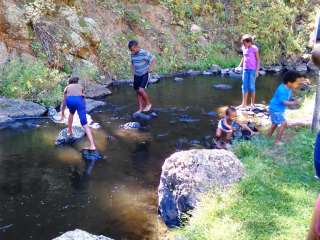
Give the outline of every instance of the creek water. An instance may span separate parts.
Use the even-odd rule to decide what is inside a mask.
[[[176,143],[178,139],[199,140],[208,135],[214,135],[214,126],[218,117],[208,116],[207,112],[216,111],[222,106],[239,104],[241,99],[241,80],[216,77],[206,77],[187,78],[179,84],[169,78],[149,87],[148,91],[155,107],[159,113],[159,117],[151,121],[148,128],[139,132],[121,130],[118,126],[130,121],[130,115],[136,108],[134,91],[129,86],[113,87],[113,96],[106,98],[107,106],[92,114],[94,121],[101,123],[101,128],[94,131],[98,147],[105,158],[96,162],[94,166],[87,166],[81,157],[80,150],[86,143],[84,140],[71,147],[58,148],[54,146],[55,138],[63,126],[44,121],[25,123],[0,131],[0,240],[51,239],[67,231],[79,228],[95,234],[102,234],[115,239],[160,239],[165,229],[161,220],[157,215],[157,188],[163,162],[169,156],[176,151]],[[260,77],[257,81],[257,94],[259,102],[268,101],[280,80],[279,74]],[[226,91],[211,88],[214,83],[223,83],[232,85],[233,89]],[[197,120],[188,124],[179,121],[180,115],[188,115]],[[85,175],[86,171],[92,172],[90,176]]]

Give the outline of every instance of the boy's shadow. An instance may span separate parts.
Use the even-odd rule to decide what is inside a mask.
[[[84,167],[78,166],[80,165],[71,166],[70,168],[70,172],[69,176],[71,183],[74,188],[79,190],[87,188],[87,185],[89,181],[93,171],[96,161],[101,160],[101,155],[97,152],[91,152],[87,150],[83,150],[82,152],[82,156],[84,163]]]

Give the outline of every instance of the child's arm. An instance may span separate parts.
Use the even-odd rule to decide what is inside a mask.
[[[256,77],[260,76],[259,75],[260,65],[260,56],[259,51],[257,48],[256,54],[257,66],[256,73]]]
[[[294,100],[290,101],[283,101],[283,104],[287,106],[292,106],[299,105],[300,104],[298,100]]]
[[[225,118],[223,121],[223,124],[231,130],[233,130],[233,129],[232,125],[228,124],[228,123]]]
[[[135,73],[134,67],[133,63],[132,65],[131,63],[131,68],[132,76],[134,76],[134,71]]]
[[[243,124],[237,121],[236,123],[242,128],[246,130],[250,131],[251,134],[255,134],[255,132],[248,127],[247,124]]]
[[[151,61],[150,68],[149,66],[149,71],[150,73],[154,71],[154,66],[155,68],[156,62],[157,62],[155,57],[153,57]]]
[[[61,121],[63,121],[65,117],[65,116],[64,112],[65,114],[66,104],[67,90],[67,86],[64,91],[64,93],[61,105]]]
[[[241,68],[243,65],[243,56],[239,64],[238,68]]]

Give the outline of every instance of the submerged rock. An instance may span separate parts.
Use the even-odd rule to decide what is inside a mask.
[[[93,235],[87,232],[82,230],[76,229],[77,230],[67,232],[62,235],[58,237],[53,239],[54,240],[112,240],[112,239],[101,235],[99,236]]]
[[[135,121],[140,122],[144,122],[149,121],[157,117],[158,117],[157,113],[153,112],[135,112],[135,114],[134,112],[132,116],[134,120]]]
[[[214,83],[213,88],[220,90],[231,90],[232,88],[232,86],[228,84],[215,84]]]
[[[200,199],[201,194],[214,188],[224,188],[239,181],[244,174],[244,167],[238,158],[231,152],[223,150],[190,150],[175,153],[165,160],[162,170],[158,192],[158,205],[160,214],[167,226],[172,227],[180,225],[182,215],[195,207]]]
[[[196,119],[186,114],[184,114],[179,117],[179,121],[185,123],[190,123],[199,122],[200,120],[201,119]]]
[[[184,79],[179,77],[175,77],[174,80],[176,82],[180,82],[184,81]]]
[[[141,124],[138,122],[129,122],[125,124],[120,127],[127,130],[132,129],[139,129],[141,128]]]
[[[67,132],[67,128],[65,128],[62,130],[60,132],[56,140],[55,145],[59,146],[60,145],[72,144],[81,139],[85,136],[85,131],[82,127],[74,126],[72,128],[73,134],[72,136],[68,136]]]
[[[98,151],[96,150],[90,150],[84,149],[80,152],[82,152],[82,155],[83,159],[84,159],[88,161],[94,161],[101,160],[102,158],[102,157]]]

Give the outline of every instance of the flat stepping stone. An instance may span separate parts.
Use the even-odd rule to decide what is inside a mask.
[[[149,121],[159,116],[158,115],[158,114],[152,111],[148,112],[137,112],[133,113],[133,115],[132,116],[134,120],[138,122],[142,121],[146,122],[144,121]]]
[[[213,87],[214,89],[223,90],[231,90],[232,88],[232,86],[228,84],[214,84]]]
[[[73,133],[72,136],[68,136],[67,132],[67,128],[65,128],[62,130],[60,132],[57,138],[56,137],[55,145],[59,146],[62,145],[68,145],[72,144],[81,139],[85,136],[85,132],[83,128],[82,127],[74,126],[72,128]]]

